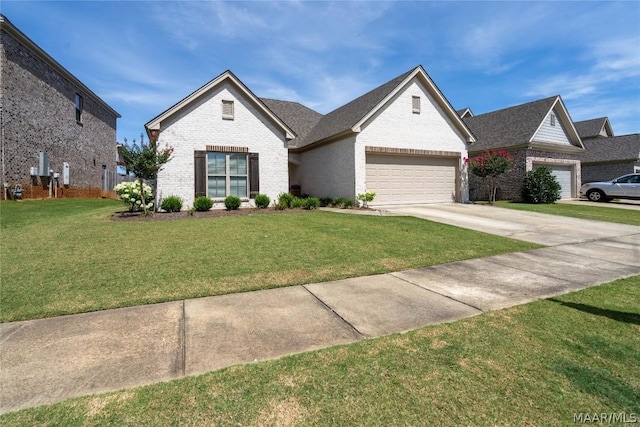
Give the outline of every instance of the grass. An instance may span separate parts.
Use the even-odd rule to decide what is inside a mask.
[[[499,201],[495,204],[501,207],[513,209],[549,214],[579,218],[591,220],[595,220],[626,224],[640,226],[640,214],[637,210],[625,209],[620,209],[608,207],[604,204],[601,206],[583,206],[571,204],[556,203],[550,204],[534,204],[504,201]]]
[[[110,221],[110,216],[124,205],[110,200],[57,199],[40,201],[4,202],[0,204],[1,255],[0,321],[6,322],[221,294],[310,283],[412,268],[535,248],[536,245],[410,217],[387,217],[348,215],[325,212],[310,212],[146,222]]]
[[[404,334],[398,334],[255,364],[237,366],[199,376],[105,394],[72,399],[64,402],[3,415],[0,419],[2,426],[113,425],[187,426],[198,425],[444,425],[540,425],[551,426],[574,425],[575,413],[625,413],[627,418],[640,413],[640,275],[551,299],[484,314],[453,323],[430,326]]]

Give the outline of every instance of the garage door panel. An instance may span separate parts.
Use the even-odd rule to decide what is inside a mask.
[[[450,202],[455,200],[455,193],[458,158],[439,158],[419,156],[400,156],[368,155],[366,172],[367,176],[367,189],[376,192],[375,203],[423,203]]]

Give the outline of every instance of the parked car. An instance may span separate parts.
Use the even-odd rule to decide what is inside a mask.
[[[601,182],[592,182],[583,184],[580,189],[580,194],[586,197],[589,201],[600,202],[609,201],[615,198],[622,199],[640,199],[640,173],[634,173],[619,177],[611,181]]]

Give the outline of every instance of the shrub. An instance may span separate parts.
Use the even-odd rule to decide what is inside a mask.
[[[293,202],[295,198],[292,194],[288,193],[280,193],[278,197],[277,206],[281,206],[281,209],[287,209],[292,207]]]
[[[230,195],[225,198],[224,203],[227,210],[236,210],[240,207],[241,203],[241,199],[239,197]]]
[[[182,210],[183,201],[180,197],[176,196],[168,196],[162,200],[161,207],[164,210],[168,212],[178,212]]]
[[[194,200],[193,207],[195,210],[200,212],[207,211],[211,209],[213,205],[213,200],[206,196],[199,196]]]
[[[354,205],[354,201],[346,198],[339,197],[334,199],[332,205],[335,207],[344,209],[348,208],[352,208]]]
[[[129,212],[140,211],[144,209],[143,202],[146,206],[146,209],[150,209],[153,205],[153,193],[151,187],[144,183],[141,190],[139,181],[134,182],[122,182],[114,187],[114,191],[129,208]]]
[[[319,199],[320,205],[321,207],[325,207],[329,206],[333,204],[333,199],[328,197],[324,197]]]
[[[552,175],[550,169],[544,166],[542,166],[526,173],[521,192],[521,196],[524,201],[530,203],[544,203],[546,204],[553,203],[560,198],[561,187],[555,176]]]
[[[256,195],[254,200],[256,207],[260,209],[264,209],[268,207],[270,203],[270,199],[267,195],[261,194],[257,194],[259,195]]]
[[[376,193],[374,192],[369,191],[365,191],[365,193],[357,195],[358,200],[362,202],[363,206],[363,207],[367,208],[368,207],[368,203],[373,201],[375,197]]]
[[[303,199],[298,199],[303,201],[302,206],[302,207],[307,210],[317,209],[320,205],[320,200],[314,197],[310,197]]]
[[[305,204],[306,198],[294,197],[289,207],[292,208],[304,208]]]

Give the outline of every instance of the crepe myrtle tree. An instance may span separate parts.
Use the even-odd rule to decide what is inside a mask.
[[[155,180],[158,173],[162,168],[171,158],[173,151],[173,147],[167,146],[161,149],[157,145],[159,136],[158,131],[152,131],[149,135],[149,142],[145,144],[141,136],[141,143],[139,147],[136,143],[134,138],[132,145],[128,145],[125,138],[125,143],[120,149],[121,160],[120,165],[126,167],[127,173],[132,172],[137,178],[141,189],[144,180]],[[153,184],[153,193],[154,209],[157,205],[157,186]],[[144,215],[148,214],[146,203],[144,206]]]
[[[491,150],[483,150],[482,154],[472,158],[465,158],[465,163],[467,163],[470,170],[473,174],[482,178],[486,184],[489,192],[489,203],[493,204],[496,199],[497,186],[496,185],[497,177],[511,170],[514,163],[512,155],[504,150],[497,151]]]

